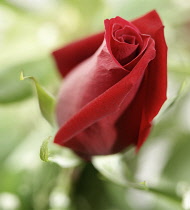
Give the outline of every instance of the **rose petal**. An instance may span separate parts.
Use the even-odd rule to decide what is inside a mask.
[[[124,68],[130,71],[131,70],[132,70],[142,57],[146,49],[150,39],[150,36],[146,35],[142,35],[143,43],[143,45],[140,51],[136,57],[133,57],[135,58],[123,66]]]
[[[152,120],[156,116],[162,105],[166,99],[167,79],[167,48],[164,37],[163,25],[156,11],[152,11],[146,15],[132,22],[137,26],[141,31],[141,32],[149,34],[154,38],[155,42],[156,56],[154,60],[150,62],[148,69],[145,74],[145,76],[137,95],[134,100],[130,106],[117,122],[117,128],[119,131],[119,135],[115,145],[114,146],[114,152],[116,152],[132,143],[134,144],[133,139],[137,138],[136,140],[138,150],[146,139],[150,131]],[[128,141],[126,142],[126,138]]]
[[[104,22],[105,28],[105,36],[107,47],[110,53],[111,56],[112,54],[112,58],[116,63],[120,64],[119,58],[122,57],[122,60],[125,53],[130,54],[134,52],[136,50],[134,49],[130,50],[130,48],[128,51],[127,46],[123,51],[121,56],[121,53],[119,57],[115,56],[114,49],[113,49],[112,50],[112,44],[114,45],[113,41],[113,36],[118,29],[125,28],[126,25],[138,33],[139,31],[133,24],[128,21],[125,20],[119,17],[118,17],[108,20],[107,18]],[[119,49],[115,49],[115,51],[117,51],[118,53]],[[131,57],[129,60],[131,60],[133,58]],[[122,64],[123,66],[123,61],[122,62],[121,66]],[[113,48],[115,47],[113,45]],[[126,61],[127,63],[128,61],[128,60]],[[139,44],[141,44],[140,42]]]
[[[121,29],[117,29],[119,30],[115,31],[115,35],[111,37],[115,38],[116,41],[118,37],[122,35],[130,36],[128,35],[135,37],[136,43],[137,44],[139,44],[141,46],[143,43],[143,41],[140,34],[132,27],[130,26],[126,26]]]
[[[135,58],[143,45],[143,41],[140,35],[133,27],[129,26],[126,26],[121,29],[118,29],[114,32],[113,33],[114,27],[112,30],[112,37],[110,41],[111,49],[111,51],[114,56],[118,62],[122,65],[124,65],[128,63]],[[133,44],[125,42],[122,42],[118,41],[121,35],[129,35],[135,37],[137,44]],[[137,49],[138,47],[138,51]]]
[[[119,65],[112,60],[112,56],[108,52],[105,42],[104,42],[94,55],[87,59],[75,68],[73,69],[71,73],[67,75],[64,80],[59,94],[57,108],[57,119],[60,126],[64,124],[67,120],[80,110],[83,106],[87,104],[92,100],[100,95],[108,89],[119,81],[130,72],[127,71]],[[62,107],[64,103],[64,108]]]
[[[95,53],[95,51],[99,48],[103,41],[104,37],[104,31],[103,33],[99,33],[72,43],[62,48],[57,50],[52,53],[55,59],[59,71],[63,77],[67,75],[67,73],[69,73],[75,66]]]
[[[147,74],[145,78],[146,82],[146,94],[145,98],[146,98],[142,117],[141,130],[138,142],[138,148],[141,148],[140,147],[145,140],[149,132],[150,127],[153,119],[156,116],[160,109],[163,104],[167,98],[166,94],[167,86],[167,46],[165,42],[164,35],[163,27],[162,26],[157,32],[154,37],[155,43],[157,43],[155,47],[156,49],[156,56],[154,60],[150,63],[148,75]]]
[[[141,33],[149,34],[155,40],[156,58],[150,63],[148,76],[147,74],[146,79],[146,99],[142,117],[141,130],[138,142],[138,148],[140,147],[148,135],[151,124],[152,119],[156,116],[162,105],[166,99],[167,81],[167,47],[164,36],[164,27],[160,18],[157,12],[154,10],[140,18],[131,22],[137,27],[138,27]]]
[[[124,64],[128,63],[136,57],[138,45],[134,45],[126,43],[120,43],[122,42],[113,43],[116,41],[113,41],[112,48],[112,52],[114,56],[121,65],[126,65]]]
[[[57,143],[69,147],[77,152],[81,154],[85,154],[90,156],[100,154],[110,154],[114,143],[116,140],[116,135],[114,135],[114,128],[110,134],[109,132],[110,130],[105,129],[105,126],[104,126],[102,130],[102,125],[107,125],[105,123],[101,123],[101,120],[106,120],[106,117],[116,119],[123,108],[127,108],[132,101],[136,94],[146,69],[149,63],[155,56],[154,43],[151,41],[147,49],[142,58],[131,72],[117,83],[96,98],[86,105],[68,121],[61,127],[57,134],[55,138],[55,143]],[[89,136],[93,136],[93,139],[89,139]],[[89,129],[87,133],[85,129]],[[110,125],[108,121],[107,120],[107,124]],[[85,133],[81,133],[84,131],[85,130]],[[113,120],[112,124],[115,122]],[[99,125],[96,124],[99,123]]]
[[[162,21],[161,20],[158,14],[154,9],[153,11],[152,11],[141,17],[132,21],[132,24],[136,26],[139,29],[140,33],[150,35],[154,40],[154,36],[157,31],[161,28],[163,27]]]

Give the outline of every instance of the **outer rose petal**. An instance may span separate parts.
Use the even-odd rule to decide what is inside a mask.
[[[157,31],[157,33],[154,38],[155,42],[157,42],[156,47],[157,56],[156,57],[152,62],[149,67],[149,74],[147,74],[145,78],[146,86],[146,96],[145,104],[143,112],[141,128],[141,135],[143,136],[139,136],[138,148],[141,148],[140,147],[145,140],[148,134],[148,131],[151,125],[151,122],[155,116],[156,116],[160,109],[162,105],[165,101],[167,97],[166,95],[167,83],[167,47],[165,43],[164,35],[163,31],[163,27]]]
[[[133,24],[137,26],[142,33],[146,33],[150,34],[155,41],[156,56],[154,60],[150,64],[149,69],[149,73],[145,76],[146,88],[146,98],[142,117],[141,130],[138,143],[138,148],[140,147],[148,135],[152,120],[156,116],[166,99],[167,81],[167,47],[164,36],[164,27],[159,16],[156,11],[152,11],[146,15],[141,18],[134,21],[133,20]]]
[[[144,78],[140,88],[135,98],[128,109],[126,110],[118,121],[117,124],[118,133],[119,133],[113,152],[119,151],[129,145],[131,139],[131,143],[136,143],[132,140],[136,139],[137,148],[138,150],[147,137],[150,131],[152,119],[156,116],[162,105],[166,99],[167,79],[167,48],[164,37],[163,25],[156,11],[152,11],[144,16],[132,22],[136,27],[138,27],[141,33],[150,34],[155,41],[156,56],[154,60],[150,62]],[[128,139],[128,141],[125,140]]]
[[[100,46],[103,41],[104,37],[104,31],[103,33],[99,33],[72,43],[64,47],[53,52],[53,55],[55,59],[57,66],[60,72],[63,77],[67,75],[67,73],[71,70],[78,64],[89,57],[95,53],[95,52]]]

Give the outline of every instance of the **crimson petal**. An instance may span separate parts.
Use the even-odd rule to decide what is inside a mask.
[[[103,33],[99,33],[91,36],[84,39],[82,39],[67,45],[64,47],[55,51],[52,53],[54,57],[59,71],[64,78],[75,66],[95,53],[95,52],[100,46],[103,41],[104,37],[104,31]]]

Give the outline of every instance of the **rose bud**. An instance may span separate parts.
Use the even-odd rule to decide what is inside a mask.
[[[130,145],[135,145],[138,150],[142,145],[149,134],[153,119],[157,114],[166,99],[167,77],[167,47],[165,42],[162,22],[155,10],[141,17],[130,22],[119,17],[105,20],[105,31],[80,40],[72,43],[52,53],[61,74],[64,78],[58,97],[56,112],[57,120],[60,128],[55,137],[54,142],[61,145],[69,148],[82,157],[88,159],[94,155],[106,155],[116,153],[121,151]]]

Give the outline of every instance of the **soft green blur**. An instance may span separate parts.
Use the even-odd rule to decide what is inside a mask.
[[[146,13],[151,10],[156,9],[164,22],[166,38],[169,50],[168,62],[169,70],[169,77],[168,100],[162,111],[155,121],[155,125],[149,139],[137,155],[130,151],[126,153],[125,161],[128,165],[129,171],[128,175],[139,182],[146,181],[148,185],[169,193],[175,193],[183,198],[183,209],[190,210],[190,97],[189,93],[190,65],[189,59],[190,51],[190,1],[184,0],[73,0],[0,0],[0,7],[0,139],[0,210],[33,210],[45,210],[49,209],[56,210],[178,210],[182,209],[178,203],[166,197],[119,186],[104,178],[89,164],[85,167],[84,164],[77,169],[73,167],[68,169],[62,168],[53,163],[43,163],[39,156],[40,147],[44,139],[55,134],[56,129],[51,127],[41,115],[35,91],[30,81],[19,81],[19,75],[22,70],[26,76],[32,76],[51,93],[56,96],[60,83],[60,79],[51,55],[52,51],[70,41],[103,30],[103,19],[119,16],[130,20]],[[175,102],[167,110],[166,108],[177,95]],[[78,177],[84,166],[85,168],[79,179]],[[185,80],[182,90],[179,92],[180,87]],[[118,163],[111,162],[116,168]],[[118,183],[121,181],[118,175]]]

